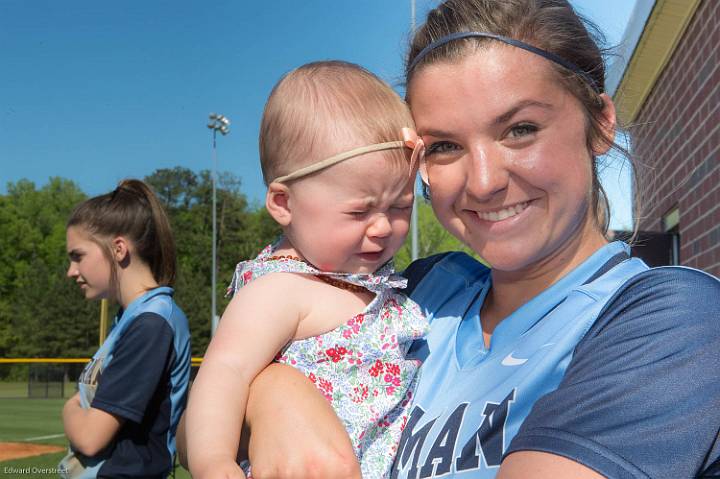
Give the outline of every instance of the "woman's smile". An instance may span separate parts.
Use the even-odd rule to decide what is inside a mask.
[[[540,213],[538,204],[538,200],[527,200],[522,202],[512,203],[495,208],[477,207],[463,209],[460,216],[469,234],[480,235],[488,239],[502,240],[509,241],[513,238],[532,235],[530,228],[533,223],[533,218],[537,219]]]
[[[520,214],[527,209],[529,202],[525,201],[519,203],[513,204],[492,210],[486,211],[476,211],[479,218],[484,221],[493,222],[497,222],[512,218]]]

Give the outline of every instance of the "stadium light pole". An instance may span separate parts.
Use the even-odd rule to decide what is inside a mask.
[[[417,175],[413,180],[413,188],[414,192],[413,203],[413,207],[411,215],[411,258],[414,262],[418,257],[418,212],[417,189]],[[410,0],[411,14],[411,35],[414,34],[416,27],[416,7],[415,0]]]
[[[214,113],[210,113],[207,127],[212,130],[212,150],[213,154],[212,177],[212,262],[211,285],[211,336],[213,336],[217,327],[218,319],[216,305],[216,287],[217,265],[217,241],[216,188],[217,155],[216,142],[216,136],[219,131],[224,137],[229,131],[230,122],[225,116]]]

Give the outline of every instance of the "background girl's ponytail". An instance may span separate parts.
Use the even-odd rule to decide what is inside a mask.
[[[150,268],[154,278],[159,285],[173,286],[176,276],[176,249],[169,220],[159,200],[147,184],[137,179],[122,180],[115,190],[109,193],[91,198],[77,206],[68,220],[67,227],[76,226],[84,228],[93,240],[101,246],[111,260],[110,240],[117,236],[124,236],[133,243],[136,253]],[[115,277],[115,262],[110,260],[113,282]]]

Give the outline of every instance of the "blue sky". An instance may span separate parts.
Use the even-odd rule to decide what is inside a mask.
[[[205,127],[210,111],[224,114],[232,121],[230,135],[218,139],[218,167],[242,178],[242,188],[251,200],[259,201],[264,193],[258,162],[257,135],[263,104],[273,85],[282,74],[304,62],[335,57],[361,64],[396,86],[402,81],[402,61],[410,27],[410,0],[310,1],[273,0],[264,2],[165,0],[116,2],[36,0],[3,0],[0,4],[0,62],[3,72],[0,82],[0,191],[6,192],[6,184],[26,177],[42,187],[52,175],[74,180],[91,196],[112,189],[121,178],[144,176],[159,168],[186,167],[196,171],[211,167],[211,132]],[[603,28],[611,44],[619,42],[635,0],[572,0],[573,5]],[[609,169],[613,197],[627,187],[627,175]],[[438,0],[416,0],[418,23]],[[628,193],[618,202],[627,204]]]

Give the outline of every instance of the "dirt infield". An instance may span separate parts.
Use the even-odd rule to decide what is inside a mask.
[[[4,442],[0,442],[0,462],[9,460],[35,456],[64,451],[66,449],[61,446],[26,443]]]

